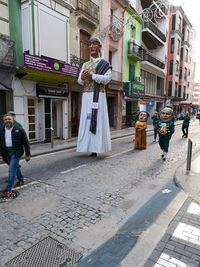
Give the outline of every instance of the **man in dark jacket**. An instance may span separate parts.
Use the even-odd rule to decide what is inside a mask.
[[[19,167],[19,161],[21,157],[24,153],[24,148],[26,157],[25,158],[27,162],[30,160],[30,149],[28,140],[25,132],[23,128],[14,125],[14,119],[12,115],[6,114],[4,117],[4,121],[5,125],[4,126],[0,128],[0,162],[5,161],[9,166],[9,173],[8,184],[6,188],[1,194],[3,196],[9,196],[11,193],[15,178],[17,175],[18,181],[14,187],[20,186],[24,184],[24,178]]]

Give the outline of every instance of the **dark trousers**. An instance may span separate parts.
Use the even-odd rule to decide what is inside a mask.
[[[170,136],[160,135],[159,136],[159,144],[161,149],[165,151],[163,152],[168,152],[169,142],[171,137]]]
[[[187,137],[188,135],[188,130],[189,126],[182,125],[182,131],[184,136]]]
[[[158,131],[157,128],[154,128],[154,140],[156,140],[157,135]]]

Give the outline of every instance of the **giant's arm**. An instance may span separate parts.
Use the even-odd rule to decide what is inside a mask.
[[[82,68],[79,74],[78,81],[78,82],[80,85],[84,85],[84,82],[81,78],[81,76],[84,69],[85,71],[85,64],[83,64]]]
[[[109,70],[103,75],[95,74],[92,75],[92,81],[93,79],[96,83],[100,84],[104,84],[105,85],[109,83],[111,81],[112,77],[112,73],[111,69],[107,69]]]

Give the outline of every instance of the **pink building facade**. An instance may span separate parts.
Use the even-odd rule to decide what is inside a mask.
[[[102,41],[102,55],[105,59],[109,61],[112,66],[112,80],[108,87],[107,94],[108,108],[110,127],[116,129],[122,129],[122,102],[123,92],[122,83],[123,61],[123,22],[124,12],[128,4],[128,0],[103,0],[102,2],[101,17],[100,34]]]

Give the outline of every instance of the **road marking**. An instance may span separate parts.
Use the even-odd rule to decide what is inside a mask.
[[[107,157],[108,158],[112,158],[118,156],[122,154],[124,154],[133,150],[134,149],[128,149],[130,150],[123,151],[119,153],[117,153]]]
[[[69,169],[65,171],[62,171],[61,174],[65,174],[78,169],[84,167],[88,165],[89,164],[85,164],[78,166],[74,168]]]

